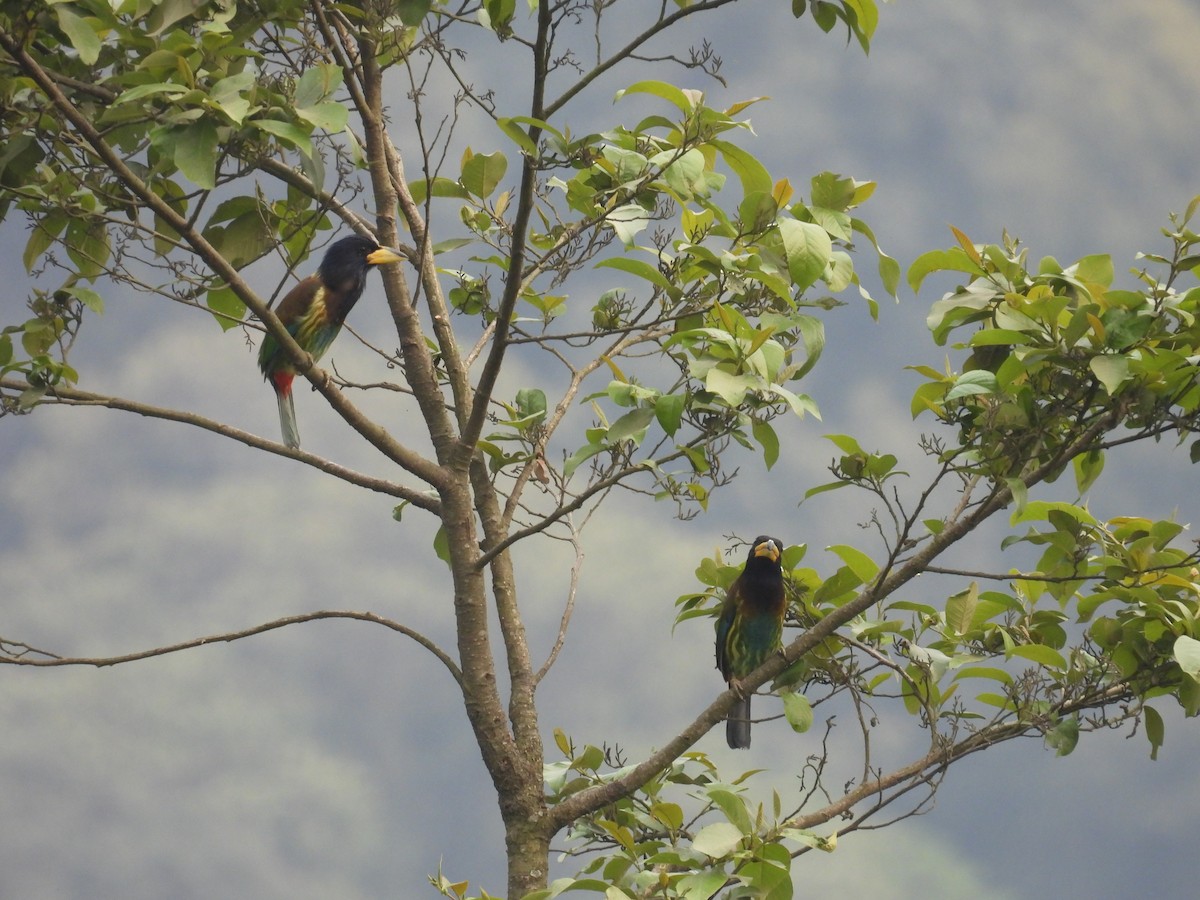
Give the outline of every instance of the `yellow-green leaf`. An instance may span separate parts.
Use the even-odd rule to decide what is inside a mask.
[[[859,579],[861,584],[869,582],[878,573],[878,566],[869,556],[856,548],[846,545],[834,545],[826,548],[839,556]]]
[[[814,716],[811,705],[804,695],[790,691],[781,693],[780,697],[783,701],[785,717],[794,731],[798,733],[804,733],[812,726]]]
[[[65,5],[55,5],[54,10],[60,26],[70,42],[79,55],[80,60],[87,65],[92,65],[97,61],[101,47],[101,43],[97,34],[84,18],[78,15]]]
[[[497,151],[491,154],[474,154],[463,164],[460,182],[469,193],[480,198],[486,198],[492,194],[507,171],[507,160],[503,154]]]
[[[1065,659],[1058,651],[1048,646],[1037,644],[1025,644],[1013,647],[1009,655],[1026,659],[1044,666],[1058,670],[1065,670],[1067,666]]]

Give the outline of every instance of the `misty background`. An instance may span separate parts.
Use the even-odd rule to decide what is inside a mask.
[[[492,791],[449,674],[414,642],[362,622],[321,622],[108,670],[0,668],[0,897],[434,897],[424,879],[438,870],[496,893],[504,888],[503,834]],[[1136,265],[1135,252],[1164,250],[1160,229],[1199,192],[1200,6],[1190,1],[1003,3],[906,0],[884,6],[870,56],[789,16],[784,3],[740,4],[700,19],[689,39],[712,39],[728,86],[662,64],[598,82],[584,100],[599,122],[636,122],[635,108],[610,103],[615,90],[643,76],[704,89],[714,107],[769,94],[749,111],[756,132],[736,139],[804,196],[810,176],[827,169],[880,184],[860,214],[904,269],[920,252],[952,245],[951,223],[979,242],[998,242],[1005,227],[1040,257],[1112,253],[1118,274]],[[393,522],[393,501],[189,427],[104,410],[45,408],[0,422],[0,635],[63,655],[116,655],[318,609],[373,610],[454,647],[447,573],[431,552],[434,522],[414,509]],[[779,423],[785,451],[769,473],[756,455],[741,453],[739,480],[714,496],[708,515],[679,523],[671,506],[620,494],[588,525],[577,612],[561,658],[539,693],[543,733],[559,726],[579,743],[617,742],[635,759],[677,732],[721,690],[707,621],[672,627],[675,597],[698,587],[692,572],[702,556],[764,531],[810,547],[806,563],[829,575],[837,565],[823,547],[846,542],[877,550],[859,526],[873,509],[869,497],[844,490],[795,505],[806,489],[829,479],[830,433],[848,433],[920,470],[909,399],[919,380],[904,365],[943,363],[923,324],[928,306],[945,287],[936,280],[893,303],[877,284],[872,251],[860,248],[855,263],[882,308],[876,324],[858,299],[825,315],[828,348],[804,386],[824,417]],[[1156,763],[1142,734],[1085,735],[1073,755],[1059,760],[1036,739],[1013,742],[954,765],[930,813],[887,829],[848,836],[833,854],[809,853],[794,865],[797,894],[896,898],[1193,897],[1200,875],[1194,837],[1200,822],[1200,729],[1162,700],[1168,735]],[[244,337],[170,303],[108,294],[106,315],[89,320],[73,361],[85,389],[186,409],[277,438],[275,403]],[[1196,474],[1183,452],[1143,446],[1113,458],[1089,504],[1096,515],[1196,516]],[[532,541],[517,556],[534,655],[548,652],[561,614],[572,556]],[[757,726],[751,752],[728,751],[718,728],[699,743],[729,777],[758,766],[786,771],[819,741],[777,722]],[[306,448],[363,471],[391,474],[313,394],[298,387],[297,408]],[[344,334],[324,363],[362,380],[381,377],[376,359]],[[390,333],[381,287],[374,275],[349,324],[366,336]],[[9,222],[0,231],[10,285],[21,279],[22,229]],[[998,539],[983,535],[953,561],[982,568],[997,558]],[[931,581],[907,586],[907,598],[941,601],[955,586]],[[466,134],[475,152],[511,151],[497,131]],[[0,296],[3,323],[23,321],[24,289]],[[515,355],[509,385],[537,384],[536,363]],[[412,424],[387,422],[402,437]]]

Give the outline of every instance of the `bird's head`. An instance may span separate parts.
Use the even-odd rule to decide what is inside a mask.
[[[318,269],[318,273],[322,283],[328,288],[335,291],[348,291],[361,290],[369,267],[399,261],[405,258],[395,250],[379,246],[374,240],[355,235],[338,240],[329,246]]]
[[[780,564],[784,544],[781,540],[764,535],[760,535],[753,540],[749,554],[748,563],[753,563],[758,560],[764,560],[777,566]]]

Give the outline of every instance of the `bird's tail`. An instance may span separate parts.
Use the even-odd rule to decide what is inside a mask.
[[[728,747],[736,749],[749,748],[751,741],[751,721],[750,717],[751,705],[751,696],[748,692],[730,711],[727,717],[726,732]]]
[[[300,447],[300,441],[295,413],[292,393],[289,385],[282,389],[276,386],[276,393],[283,441],[290,448],[296,449]]]

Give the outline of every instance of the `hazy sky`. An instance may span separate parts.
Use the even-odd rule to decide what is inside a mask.
[[[102,671],[1,669],[0,897],[431,897],[423,879],[442,865],[448,876],[503,891],[503,844],[498,812],[451,678],[417,645],[364,623],[315,623],[236,643]],[[745,145],[800,189],[824,168],[880,183],[864,213],[885,248],[905,266],[920,252],[950,244],[949,223],[986,242],[1008,227],[1042,257],[1111,252],[1123,273],[1139,250],[1162,250],[1159,228],[1200,189],[1196,164],[1200,91],[1200,6],[1183,0],[1033,3],[909,0],[885,6],[871,57],[788,16],[785,3],[745,4],[700,22],[723,58],[728,88],[670,68],[654,76],[707,90],[719,105],[764,94]],[[452,646],[446,572],[431,556],[432,522],[414,512],[393,523],[391,501],[183,426],[98,410],[46,409],[0,422],[0,563],[6,594],[0,634],[63,654],[117,654],[325,607],[379,611]],[[785,458],[767,475],[756,457],[740,459],[743,477],[694,522],[675,522],[668,507],[621,498],[589,527],[579,609],[561,661],[542,691],[542,731],[561,727],[581,742],[617,741],[635,757],[670,737],[720,691],[706,623],[671,629],[674,597],[695,587],[693,567],[731,534],[774,533],[810,545],[809,561],[824,573],[835,569],[825,545],[861,541],[870,500],[841,491],[796,508],[804,489],[825,480],[831,451],[820,435],[845,431],[918,462],[907,399],[917,382],[902,366],[942,361],[923,326],[936,286],[894,304],[868,279],[883,311],[875,325],[859,301],[826,316],[829,350],[806,385],[825,417],[788,426]],[[981,754],[953,768],[931,814],[797,861],[797,895],[1008,900],[1119,896],[1192,897],[1200,880],[1194,837],[1200,821],[1200,732],[1163,702],[1168,740],[1155,764],[1142,734],[1090,736],[1064,761],[1032,739]],[[242,338],[178,307],[111,295],[106,315],[89,326],[77,360],[85,388],[193,410],[275,437],[275,405]],[[1143,448],[1109,464],[1115,475],[1090,502],[1097,514],[1196,515],[1196,474],[1181,455]],[[570,557],[533,546],[520,559],[535,653],[548,649],[562,607]],[[730,776],[753,766],[784,767],[814,751],[814,740],[777,723],[757,727],[751,753],[728,752],[718,730],[700,743]],[[296,398],[305,445],[356,468],[388,473],[307,390]],[[362,333],[387,335],[386,315],[376,280],[350,321]],[[611,94],[646,71],[595,85],[587,109],[614,122],[628,114]],[[368,375],[372,358],[343,337],[330,359]],[[24,235],[6,224],[0,242],[15,265]],[[0,299],[3,323],[20,321],[22,296]],[[483,130],[469,137],[477,152],[501,141]],[[518,358],[514,385],[538,376]]]

